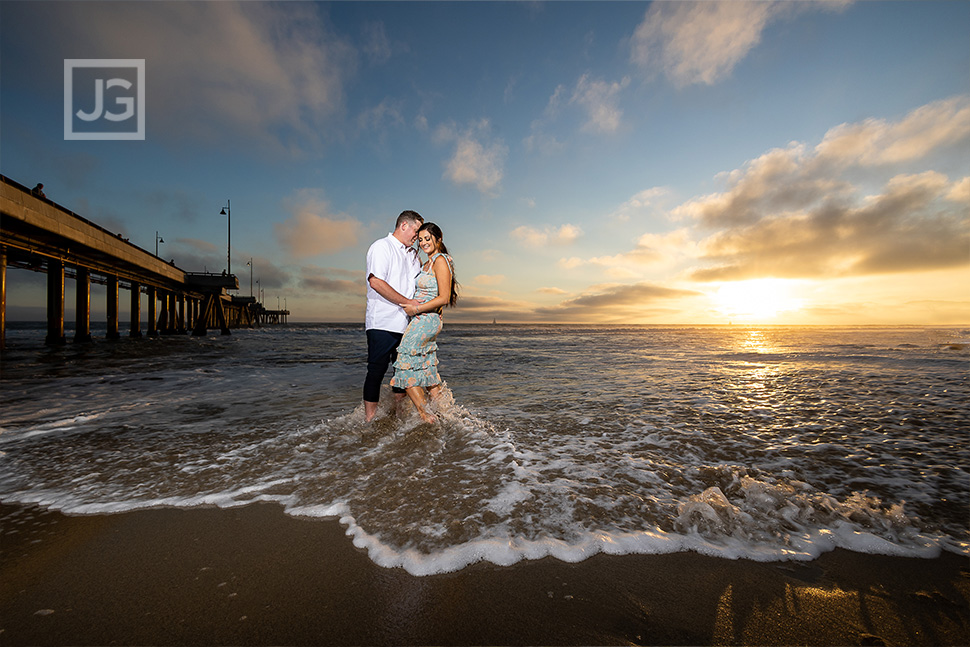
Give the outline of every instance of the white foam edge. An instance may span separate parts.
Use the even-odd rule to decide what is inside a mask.
[[[785,561],[811,561],[826,552],[840,548],[862,553],[905,557],[936,558],[946,547],[942,537],[921,534],[914,535],[915,542],[905,545],[896,544],[867,532],[859,530],[849,523],[839,523],[834,528],[817,529],[792,537],[789,545],[757,544],[723,536],[714,541],[695,533],[686,534],[670,533],[657,529],[635,532],[605,532],[591,533],[581,541],[571,542],[550,538],[539,540],[492,538],[481,538],[432,553],[426,553],[413,549],[398,549],[384,543],[358,526],[343,504],[317,507],[316,516],[332,516],[343,511],[344,515],[339,518],[354,546],[365,551],[375,564],[388,568],[400,567],[411,575],[422,576],[454,572],[478,562],[487,562],[500,566],[510,566],[524,560],[535,560],[550,556],[568,563],[581,562],[599,553],[611,555],[632,555],[665,554],[688,551],[720,558],[743,559],[760,562]]]
[[[177,496],[138,500],[134,499],[93,503],[78,503],[69,496],[42,491],[15,492],[3,497],[3,502],[38,506],[71,515],[86,516],[102,514],[115,514],[155,508],[177,508],[216,507],[222,509],[236,508],[260,502],[267,502],[281,504],[285,510],[288,504],[292,503],[293,495],[281,495],[261,494],[254,496],[249,496],[255,492],[292,481],[289,479],[279,479],[273,481],[256,485],[242,487],[235,490],[189,496]]]
[[[917,533],[907,545],[897,544],[859,529],[849,522],[840,522],[831,527],[791,535],[788,546],[752,543],[731,537],[720,536],[714,541],[695,532],[684,534],[667,532],[657,529],[634,532],[596,532],[577,542],[556,539],[528,540],[520,538],[481,538],[432,553],[423,553],[414,549],[397,549],[385,544],[358,526],[347,503],[342,501],[308,506],[295,504],[293,495],[260,495],[240,500],[236,497],[287,481],[281,480],[226,492],[187,497],[167,497],[137,501],[119,501],[103,503],[73,503],[63,497],[43,492],[19,492],[3,498],[4,502],[36,505],[74,515],[114,514],[154,508],[180,508],[213,507],[228,509],[263,502],[279,503],[289,516],[318,518],[337,518],[355,547],[364,550],[376,565],[387,568],[399,567],[415,577],[455,572],[478,562],[487,562],[500,566],[510,566],[522,561],[553,557],[567,563],[579,563],[599,553],[611,555],[662,554],[689,551],[720,558],[747,559],[759,562],[782,561],[811,561],[826,552],[840,548],[862,553],[907,557],[936,558],[944,549],[961,554],[970,554],[970,543],[946,542],[944,537]]]

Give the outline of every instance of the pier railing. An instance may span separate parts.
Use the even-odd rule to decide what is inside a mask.
[[[272,323],[285,323],[288,312],[276,311],[274,318],[253,299],[229,295],[227,291],[239,288],[235,275],[188,272],[133,244],[124,238],[33,192],[16,182],[0,174],[0,348],[4,343],[6,327],[6,275],[8,266],[47,273],[47,344],[64,344],[64,293],[65,277],[76,281],[76,314],[75,341],[90,341],[90,285],[96,283],[107,285],[106,309],[108,338],[119,338],[119,288],[130,290],[130,337],[142,337],[141,314],[141,293],[147,294],[147,335],[194,333],[202,336],[210,329],[220,329],[223,334],[230,334],[230,329]]]

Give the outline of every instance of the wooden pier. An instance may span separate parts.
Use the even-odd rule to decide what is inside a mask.
[[[93,282],[107,286],[106,311],[108,338],[119,338],[119,289],[128,289],[130,298],[130,337],[141,337],[142,293],[147,296],[147,335],[187,334],[204,335],[212,328],[227,334],[234,328],[286,322],[289,311],[267,311],[254,298],[228,295],[228,290],[239,289],[235,275],[187,272],[65,208],[33,193],[23,185],[0,175],[0,349],[4,345],[6,326],[6,274],[9,266],[47,273],[47,345],[65,344],[65,277],[76,281],[76,311],[75,342],[90,341],[90,287]]]

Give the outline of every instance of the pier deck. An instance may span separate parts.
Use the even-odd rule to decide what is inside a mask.
[[[228,335],[231,328],[286,321],[289,312],[279,312],[274,319],[260,315],[267,312],[251,298],[233,297],[227,291],[239,288],[235,275],[188,272],[131,243],[122,237],[45,198],[35,195],[23,185],[0,175],[0,348],[4,342],[6,326],[6,274],[8,266],[47,273],[47,343],[53,345],[64,343],[64,277],[76,280],[76,316],[75,341],[90,340],[90,283],[107,285],[107,337],[118,337],[118,289],[129,289],[131,302],[130,337],[141,337],[141,292],[147,295],[147,331],[149,335],[192,332],[199,336],[216,327]]]

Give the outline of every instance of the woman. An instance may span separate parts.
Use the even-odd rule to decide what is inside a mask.
[[[426,387],[434,400],[440,393],[442,383],[437,370],[436,338],[442,327],[441,311],[444,306],[455,306],[458,296],[452,258],[448,254],[440,227],[428,221],[419,228],[417,241],[420,248],[428,257],[416,279],[414,299],[420,302],[417,306],[405,305],[405,312],[412,318],[397,349],[397,359],[394,364],[395,372],[390,385],[404,388],[422,419],[429,424],[437,421],[436,417],[427,411]]]

